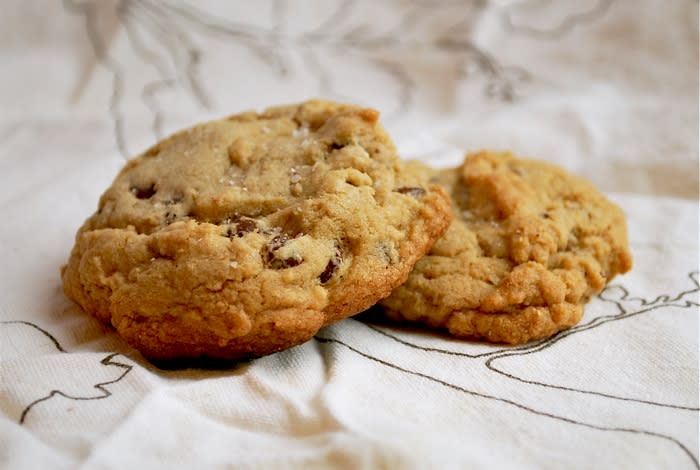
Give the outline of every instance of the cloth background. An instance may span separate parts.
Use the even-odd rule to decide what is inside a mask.
[[[469,1],[200,1],[196,2],[7,0],[0,16],[0,246],[2,251],[0,277],[0,467],[7,468],[263,468],[698,468],[698,4],[695,0]],[[63,297],[59,274],[80,224],[96,207],[98,198],[127,159],[173,131],[202,120],[319,96],[377,107],[402,156],[445,167],[459,163],[465,150],[510,149],[523,156],[551,161],[589,179],[626,211],[635,266],[589,304],[580,325],[545,341],[514,348],[459,341],[436,333],[386,324],[367,316],[329,326],[307,343],[287,351],[222,369],[159,370]]]

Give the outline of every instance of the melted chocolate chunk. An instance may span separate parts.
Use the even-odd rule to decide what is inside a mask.
[[[243,218],[237,222],[236,227],[237,225],[237,236],[242,236],[247,233],[253,232],[258,230],[258,226],[257,222],[253,219],[247,218]]]
[[[424,195],[426,191],[422,188],[418,187],[409,187],[403,186],[394,190],[394,191],[399,193],[408,195],[415,198],[418,198]]]
[[[342,262],[343,261],[343,257],[342,253],[339,248],[336,247],[336,249],[333,255],[329,260],[324,270],[319,277],[321,284],[327,283],[333,276]]]
[[[230,238],[237,237],[239,238],[244,236],[245,234],[253,232],[260,230],[259,229],[257,222],[253,219],[245,217],[241,217],[232,221],[236,225],[235,229],[231,228],[227,230],[226,236]]]
[[[135,186],[130,187],[130,191],[134,194],[136,198],[141,199],[150,199],[156,192],[155,184],[150,184],[152,185],[145,187],[139,186],[133,185]]]
[[[271,257],[274,252],[285,245],[289,240],[288,234],[282,233],[272,238],[268,244],[268,253]]]
[[[276,269],[284,269],[294,267],[299,265],[305,260],[299,255],[295,255],[291,257],[284,259],[275,258],[268,264],[271,268]]]
[[[277,251],[284,246],[290,239],[288,235],[284,233],[274,236],[264,249],[265,251],[265,258],[267,266],[274,269],[284,269],[294,267],[300,265],[304,260],[302,256],[298,254],[294,254],[288,258],[281,259],[277,255]]]

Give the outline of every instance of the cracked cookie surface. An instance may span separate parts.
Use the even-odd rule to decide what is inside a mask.
[[[211,357],[229,359],[260,356],[304,342],[325,325],[364,310],[402,284],[413,266],[450,223],[450,198],[442,187],[428,183],[426,176],[404,170],[375,110],[314,99],[305,103],[240,114],[180,131],[128,162],[100,199],[98,210],[81,227],[67,265],[62,272],[65,293],[89,313],[114,326],[119,334],[150,359]]]
[[[615,275],[630,270],[632,261],[627,243],[626,222],[623,212],[586,181],[548,163],[517,158],[509,153],[483,151],[467,155],[462,167],[440,171],[429,169],[418,163],[410,163],[414,173],[433,173],[432,180],[441,182],[451,192],[454,219],[447,231],[418,263],[405,284],[396,289],[382,304],[387,315],[393,319],[417,322],[447,330],[454,336],[515,344],[546,337],[578,323],[583,313],[583,304],[599,292]]]

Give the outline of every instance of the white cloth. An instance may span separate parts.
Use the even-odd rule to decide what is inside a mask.
[[[587,0],[578,2],[510,1],[288,1],[234,2],[70,1],[58,2],[9,0],[0,16],[0,192],[2,268],[0,275],[1,386],[0,391],[0,467],[5,468],[314,468],[698,468],[698,3],[693,0]],[[580,325],[550,340],[513,348],[460,341],[433,333],[352,318],[329,327],[303,346],[223,370],[160,370],[63,297],[59,274],[80,223],[95,209],[98,197],[127,159],[174,130],[208,118],[318,96],[378,107],[402,155],[445,167],[460,162],[466,149],[510,149],[523,156],[549,160],[590,179],[626,211],[635,267],[590,303]]]

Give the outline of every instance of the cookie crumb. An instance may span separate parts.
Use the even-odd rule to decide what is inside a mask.
[[[135,185],[130,187],[130,191],[136,198],[141,199],[150,199],[156,192],[156,188],[154,183],[147,186],[139,186]]]

